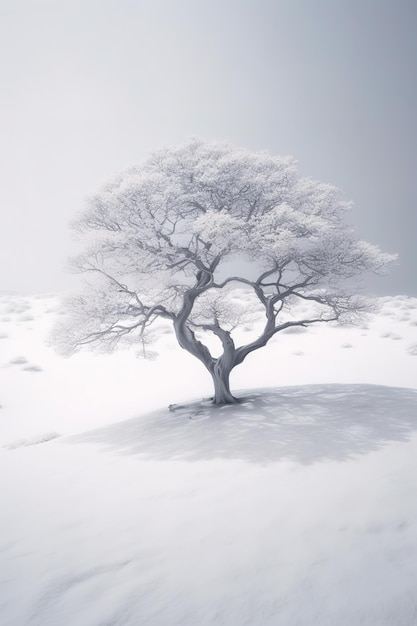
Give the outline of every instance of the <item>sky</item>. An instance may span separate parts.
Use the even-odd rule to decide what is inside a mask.
[[[149,0],[0,0],[0,291],[31,293],[73,289],[78,280],[66,270],[67,259],[76,248],[68,225],[84,205],[86,197],[114,173],[146,158],[155,149],[183,141],[191,136],[229,141],[244,148],[296,156],[302,174],[338,186],[354,204],[350,218],[360,237],[377,244],[386,252],[398,252],[401,258],[388,277],[369,280],[368,287],[373,293],[417,295],[417,221],[416,144],[417,44],[415,33],[417,6],[414,0]]]

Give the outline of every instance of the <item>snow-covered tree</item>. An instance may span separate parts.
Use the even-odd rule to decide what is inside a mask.
[[[75,228],[85,241],[84,252],[73,260],[73,268],[86,277],[83,291],[67,301],[67,319],[58,331],[58,341],[69,354],[84,346],[96,346],[111,350],[125,342],[140,346],[145,354],[161,319],[170,321],[180,346],[201,361],[213,378],[215,404],[236,402],[229,387],[229,373],[252,352],[264,346],[279,332],[292,327],[345,319],[363,310],[367,304],[358,295],[358,278],[366,272],[381,272],[393,258],[369,243],[358,240],[343,218],[349,206],[335,187],[299,176],[294,158],[272,156],[264,152],[251,152],[221,143],[193,140],[185,144],[158,151],[141,165],[130,168],[116,176],[89,199],[88,206],[75,223]],[[249,316],[262,320],[262,329],[248,343],[236,344],[235,332]],[[203,342],[208,333],[217,338],[220,348],[218,355]],[[297,302],[308,304],[299,316]],[[240,288],[240,297],[236,296],[235,288]]]

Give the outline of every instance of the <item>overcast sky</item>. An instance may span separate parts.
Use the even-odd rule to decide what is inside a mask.
[[[371,289],[380,293],[417,295],[417,182],[416,129],[417,1],[411,0],[0,0],[1,93],[0,140],[1,181],[0,188],[0,291],[54,291],[73,286],[75,279],[64,270],[73,245],[67,224],[83,205],[84,198],[115,172],[146,157],[152,150],[193,136],[229,140],[236,145],[296,156],[302,173],[337,186],[355,203],[351,218],[361,237],[378,244],[387,252],[400,252],[400,264],[388,278],[372,283]]]

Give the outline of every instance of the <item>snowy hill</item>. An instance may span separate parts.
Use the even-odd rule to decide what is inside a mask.
[[[137,360],[131,352],[110,356],[83,354],[64,361],[43,343],[59,307],[57,296],[26,297],[2,295],[0,302],[0,491],[3,499],[0,520],[0,624],[10,626],[139,626],[314,626],[407,626],[417,623],[417,498],[417,299],[402,297],[382,299],[381,310],[360,327],[319,327],[300,333],[284,333],[238,368],[231,384],[243,400],[239,405],[220,408],[209,405],[210,381],[200,365],[178,348],[170,334],[164,334],[159,343],[160,359],[152,362]]]

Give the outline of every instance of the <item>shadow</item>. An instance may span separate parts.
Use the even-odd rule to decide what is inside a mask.
[[[242,394],[240,404],[215,407],[208,400],[180,405],[96,430],[63,439],[67,443],[96,443],[118,453],[140,455],[143,459],[162,460],[202,461],[213,459],[238,459],[261,464],[287,459],[306,464],[324,460],[341,461],[376,450],[392,442],[407,442],[417,429],[417,390],[371,385],[326,384],[277,388],[266,388]]]

